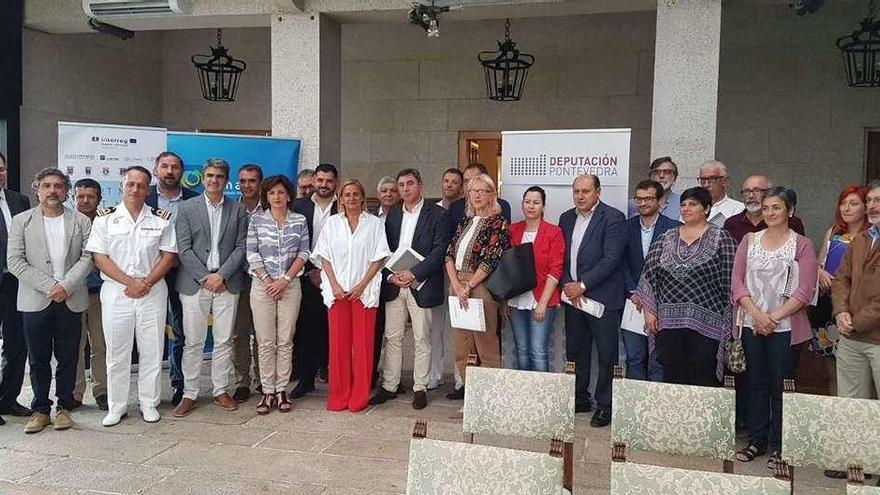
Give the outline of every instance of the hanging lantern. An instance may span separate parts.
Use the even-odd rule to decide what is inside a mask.
[[[874,0],[869,0],[868,15],[861,22],[861,28],[848,35],[837,39],[837,46],[841,51],[847,78],[847,82],[850,87],[880,87],[880,21],[875,19],[875,9]]]
[[[478,54],[478,59],[484,69],[488,99],[495,101],[517,101],[521,99],[529,68],[534,64],[535,57],[529,54],[522,53],[516,48],[516,44],[510,37],[510,22],[508,18],[505,23],[505,40],[498,42],[498,51],[483,51]]]
[[[193,55],[191,59],[197,70],[203,98],[210,101],[234,102],[241,73],[245,71],[247,65],[244,61],[235,59],[228,55],[227,48],[222,45],[222,31],[217,29],[217,47],[211,47],[211,55],[199,54]]]

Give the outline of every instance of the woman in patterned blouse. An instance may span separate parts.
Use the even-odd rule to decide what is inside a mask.
[[[485,332],[453,328],[453,338],[455,362],[464,381],[468,354],[477,354],[482,367],[501,367],[498,331],[498,305],[491,296],[484,282],[497,266],[505,249],[509,247],[508,226],[502,215],[494,183],[488,175],[483,174],[470,180],[466,186],[467,209],[465,217],[458,226],[447,251],[446,260],[446,270],[450,280],[449,294],[458,298],[462,307],[467,308],[469,298],[476,298],[483,301],[485,321]],[[446,395],[451,399],[463,399],[464,387]]]
[[[707,221],[712,199],[706,190],[695,186],[681,194],[681,214],[684,225],[667,231],[659,237],[649,250],[638,286],[637,293],[644,307],[645,329],[651,336],[652,345],[656,345],[658,359],[664,367],[664,380],[670,383],[710,386],[719,386],[726,359],[723,343],[730,337],[732,323],[730,295],[731,277],[736,245],[729,233]]]

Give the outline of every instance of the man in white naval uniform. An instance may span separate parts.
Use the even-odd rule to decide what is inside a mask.
[[[157,422],[160,418],[157,408],[160,402],[161,360],[167,308],[167,287],[164,276],[176,261],[176,238],[169,212],[144,206],[152,177],[148,170],[140,166],[133,166],[126,170],[122,180],[123,200],[119,206],[101,209],[94,221],[86,249],[94,254],[95,264],[105,281],[101,290],[102,320],[106,344],[106,359],[108,379],[108,413],[101,424],[108,427],[118,424],[127,413],[130,379],[130,367],[133,342],[136,337],[139,355],[138,392],[141,413],[145,422]]]

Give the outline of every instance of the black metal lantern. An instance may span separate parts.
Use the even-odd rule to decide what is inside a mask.
[[[837,39],[837,46],[841,51],[846,71],[848,86],[853,87],[880,87],[880,21],[875,19],[875,9],[874,0],[869,0],[868,15],[861,22],[861,28],[848,35]]]
[[[212,55],[199,54],[193,55],[191,59],[197,70],[203,98],[210,101],[234,102],[241,73],[245,71],[247,65],[244,61],[235,59],[228,55],[227,48],[222,45],[222,31],[217,29],[217,47],[210,47]]]
[[[521,99],[529,68],[534,64],[535,57],[529,54],[522,53],[516,48],[516,44],[510,37],[510,22],[508,18],[505,23],[505,41],[498,41],[498,51],[483,51],[478,54],[478,59],[484,69],[488,99],[495,101],[517,101]]]

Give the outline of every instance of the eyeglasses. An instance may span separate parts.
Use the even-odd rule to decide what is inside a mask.
[[[494,193],[494,191],[489,189],[471,189],[468,191],[470,194],[477,195],[485,195],[489,194]]]
[[[652,176],[657,175],[675,175],[676,171],[672,169],[655,169],[650,172],[651,177]]]
[[[652,196],[650,197],[640,197],[636,196],[631,199],[637,204],[648,203],[654,202],[658,200],[658,198]]]
[[[708,177],[699,177],[697,180],[700,185],[705,185],[721,181],[722,180],[728,178],[725,176],[710,176]]]
[[[869,197],[865,200],[866,205],[880,205],[880,197]]]
[[[768,190],[766,189],[759,188],[755,188],[753,189],[743,189],[740,191],[743,196],[748,196],[753,194],[756,195],[762,195]]]

